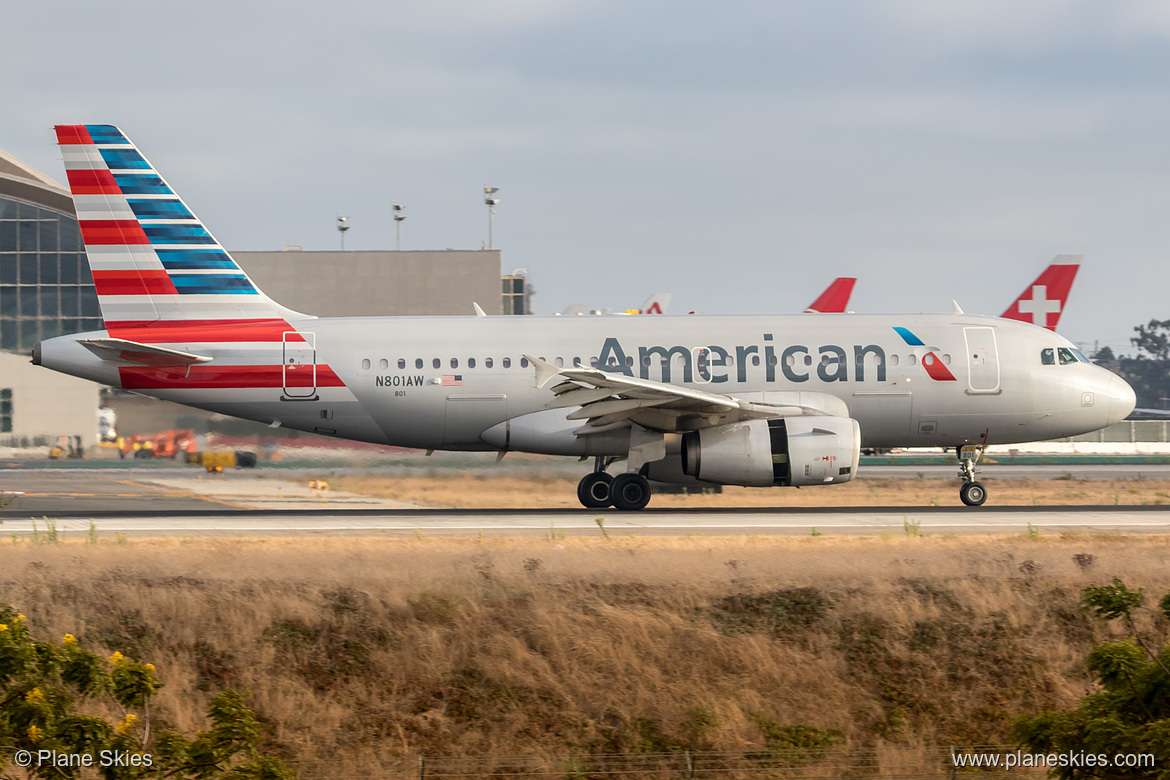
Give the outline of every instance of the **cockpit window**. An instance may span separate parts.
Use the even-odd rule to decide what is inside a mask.
[[[1061,347],[1058,350],[1059,361],[1061,365],[1068,365],[1077,362],[1077,359],[1069,348]]]
[[[1051,348],[1046,348],[1041,350],[1041,361],[1043,365],[1055,365],[1055,351]]]
[[[1075,349],[1075,348],[1070,350],[1079,362],[1089,363],[1091,362],[1079,349]]]

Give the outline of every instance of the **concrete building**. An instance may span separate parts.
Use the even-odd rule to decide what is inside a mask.
[[[446,250],[437,251],[230,251],[233,257],[258,287],[279,303],[299,312],[321,316],[433,315],[472,315],[474,301],[489,315],[502,313],[500,250]]]

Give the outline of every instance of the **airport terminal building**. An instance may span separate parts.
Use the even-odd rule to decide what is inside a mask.
[[[101,388],[93,383],[31,365],[29,354],[37,340],[104,327],[69,191],[55,181],[0,150],[0,448],[48,447],[62,436],[80,436],[83,447],[94,445],[97,435],[96,417]],[[502,276],[500,250],[432,251],[232,251],[232,255],[261,289],[276,301],[296,311],[322,316],[414,315],[473,315],[473,301],[489,315],[530,313],[524,277]]]

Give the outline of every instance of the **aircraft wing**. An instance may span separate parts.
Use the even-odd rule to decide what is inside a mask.
[[[821,410],[810,407],[793,405],[784,406],[756,403],[725,395],[589,368],[559,368],[535,357],[525,355],[536,368],[536,387],[543,388],[555,382],[550,389],[556,396],[545,405],[547,409],[581,407],[567,414],[567,419],[586,421],[575,433],[580,436],[616,429],[635,423],[650,430],[667,431],[688,431],[744,420],[827,414]]]

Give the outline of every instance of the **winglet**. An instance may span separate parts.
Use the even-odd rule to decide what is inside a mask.
[[[477,302],[473,302],[474,311],[477,318],[486,317],[487,315]]]
[[[960,315],[964,314],[964,312],[956,300],[952,299],[953,311],[953,315]]]
[[[551,364],[530,355],[523,355],[527,360],[535,366],[536,372],[536,387],[539,389],[544,388],[552,379],[561,374],[561,370]]]

